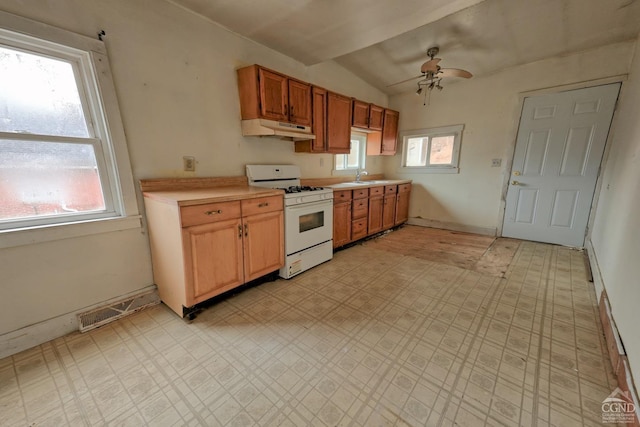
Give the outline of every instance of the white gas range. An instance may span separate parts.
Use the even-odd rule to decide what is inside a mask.
[[[299,167],[294,165],[247,165],[246,169],[249,185],[272,188],[279,188],[285,190],[284,200],[285,232],[285,248],[286,254],[284,267],[280,269],[279,276],[288,279],[306,270],[331,259],[333,255],[333,190],[329,188],[301,186],[300,181],[301,172]]]

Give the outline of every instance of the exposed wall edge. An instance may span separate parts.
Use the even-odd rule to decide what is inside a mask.
[[[607,296],[606,289],[598,262],[596,253],[590,238],[588,238],[585,245],[593,277],[593,281],[595,288],[597,297],[600,320],[602,325],[608,353],[610,357],[613,371],[616,375],[618,382],[618,387],[625,392],[628,391],[633,399],[636,410],[636,418],[634,426],[640,425],[640,406],[638,403],[638,395],[633,377],[628,364],[623,343],[618,331]]]
[[[482,227],[449,222],[412,217],[408,219],[407,224],[413,225],[457,231],[492,236],[497,236],[497,229],[494,227]]]
[[[68,313],[13,331],[0,335],[0,359],[4,358],[73,332],[78,330],[78,314],[143,292],[157,292],[155,285],[150,285],[141,289],[86,307],[81,308],[75,311]]]

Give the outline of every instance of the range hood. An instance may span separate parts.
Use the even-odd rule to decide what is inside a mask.
[[[286,139],[296,141],[315,139],[315,135],[312,134],[311,127],[295,124],[264,119],[251,119],[249,120],[242,120],[242,132],[243,136],[277,136]]]

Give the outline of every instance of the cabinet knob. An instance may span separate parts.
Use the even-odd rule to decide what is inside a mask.
[[[214,210],[210,211],[205,211],[205,214],[209,216],[217,214],[221,214],[222,212],[222,210]]]
[[[238,225],[238,238],[241,239],[242,237],[242,225]]]
[[[258,204],[259,209],[260,208],[269,206],[269,203],[267,202],[262,203]]]
[[[248,235],[248,224],[245,224],[244,226],[245,234],[244,234],[246,238]]]

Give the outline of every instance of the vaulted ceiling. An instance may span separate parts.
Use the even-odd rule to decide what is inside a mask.
[[[476,76],[554,56],[559,56],[636,38],[640,30],[640,0],[341,0],[170,0],[235,32],[308,65],[334,60],[382,91],[391,94],[415,89],[415,81],[389,87],[393,83],[419,75],[421,64],[428,60],[426,50],[432,46],[440,46],[441,66],[470,70]]]

